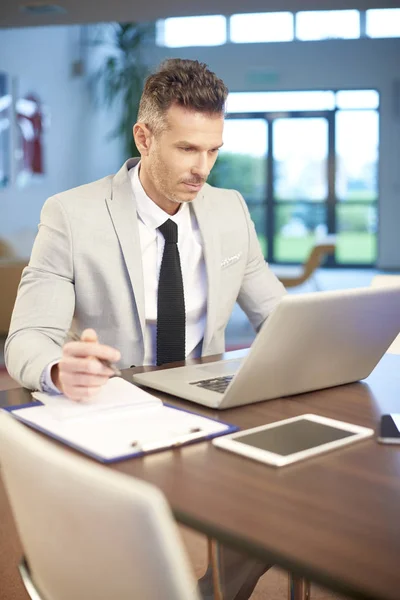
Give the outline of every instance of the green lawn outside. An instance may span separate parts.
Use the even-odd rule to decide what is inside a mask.
[[[376,237],[374,233],[360,232],[343,232],[336,235],[337,247],[335,257],[337,263],[342,264],[350,263],[369,264],[375,263],[376,259]],[[275,238],[275,260],[278,262],[297,262],[301,263],[305,261],[315,241],[314,235],[312,235],[296,238],[277,235]],[[265,256],[267,244],[265,236],[259,236],[259,240]]]

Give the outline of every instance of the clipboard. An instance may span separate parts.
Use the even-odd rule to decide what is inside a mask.
[[[71,404],[72,413],[68,416],[55,412],[60,397],[54,396],[49,405],[39,400],[26,404],[2,408],[24,424],[104,464],[109,464],[132,458],[140,457],[159,451],[176,448],[206,440],[237,431],[238,427],[215,419],[199,415],[189,410],[173,407],[134,385],[119,378],[112,378],[106,385],[110,384],[107,394],[111,388],[128,391],[128,394],[138,394],[141,402],[129,404],[126,400],[120,406],[114,404],[99,409],[83,406],[83,412],[75,411],[76,403]],[[44,397],[43,393],[34,395]],[[144,401],[149,397],[148,404]]]

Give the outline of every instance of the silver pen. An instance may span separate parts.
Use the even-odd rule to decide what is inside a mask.
[[[121,376],[122,374],[121,372],[116,365],[105,359],[96,358],[105,366],[105,367],[110,368],[113,372],[115,376]],[[73,331],[69,331],[68,336],[68,338],[72,341],[82,341],[80,335]]]
[[[205,439],[207,438],[207,432],[197,427],[189,430],[188,433],[181,434],[171,438],[167,438],[141,443],[138,441],[132,441],[131,446],[145,453],[163,449],[173,449],[181,446],[196,440]]]

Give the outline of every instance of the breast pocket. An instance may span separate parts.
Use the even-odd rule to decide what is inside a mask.
[[[237,256],[232,257],[221,262],[221,271],[225,271],[231,269],[232,267],[239,266],[241,266],[237,264],[241,262],[241,256],[237,255]]]

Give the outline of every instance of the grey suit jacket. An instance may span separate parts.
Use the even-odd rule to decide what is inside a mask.
[[[22,275],[5,350],[7,368],[12,377],[28,388],[40,389],[40,377],[47,364],[60,358],[63,344],[74,316],[80,329],[91,327],[97,331],[101,342],[119,349],[121,353],[120,367],[142,364],[144,355],[145,302],[140,244],[135,201],[128,172],[139,159],[130,159],[117,174],[51,197],[44,203],[38,232],[29,263]],[[286,291],[265,263],[245,202],[237,191],[214,188],[206,184],[192,204],[203,239],[208,285],[206,330],[201,355],[208,355],[224,351],[224,332],[236,300],[247,314],[256,331]]]

